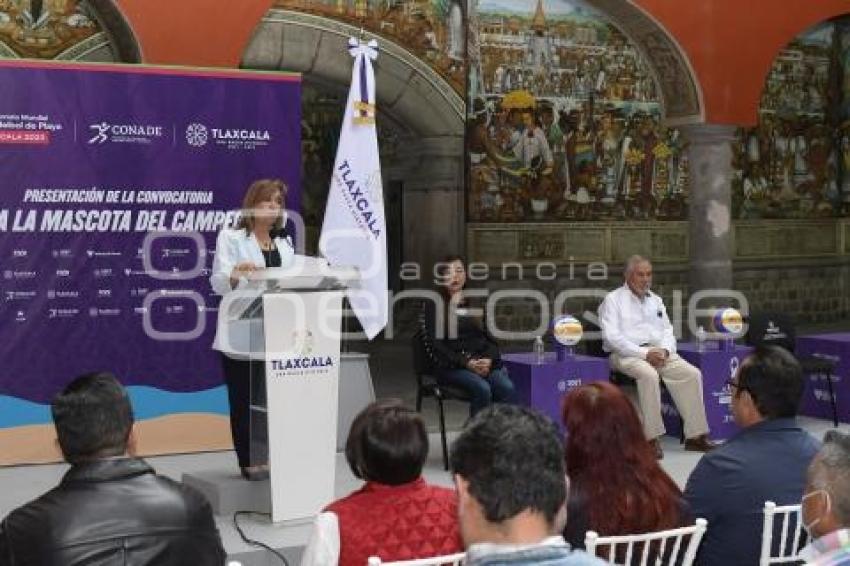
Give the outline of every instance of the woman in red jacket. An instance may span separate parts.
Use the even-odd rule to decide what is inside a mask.
[[[301,566],[364,566],[370,556],[378,556],[385,562],[451,554],[462,551],[457,515],[457,501],[455,490],[429,485],[420,475],[429,451],[428,436],[419,413],[404,407],[399,400],[386,400],[371,404],[354,419],[346,444],[346,458],[354,475],[366,482],[360,489],[331,504],[316,518],[313,531],[302,558]]]

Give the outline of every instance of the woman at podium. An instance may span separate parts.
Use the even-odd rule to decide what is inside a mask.
[[[283,205],[288,188],[280,179],[262,179],[252,182],[244,197],[240,219],[235,228],[223,228],[218,236],[210,281],[215,293],[224,296],[233,291],[245,289],[249,286],[248,277],[258,269],[289,266],[293,261],[295,256],[291,240],[283,232],[284,219]],[[251,463],[250,435],[251,364],[247,351],[238,352],[233,343],[248,343],[247,337],[228,336],[224,340],[219,333],[219,323],[213,346],[221,355],[230,408],[230,422],[234,446],[242,476],[246,479],[261,479],[268,476],[267,463]],[[218,315],[220,320],[227,315],[220,308]],[[248,332],[247,325],[240,330]],[[252,362],[261,366],[262,362]]]
[[[486,329],[485,323],[470,309],[463,292],[466,282],[466,273],[463,260],[458,256],[450,256],[438,264],[437,274],[440,280],[440,293],[443,299],[438,305],[426,300],[421,321],[420,337],[438,383],[458,388],[467,393],[470,399],[470,417],[493,402],[510,403],[516,402],[516,392],[505,368],[501,365],[499,348],[495,340]],[[439,308],[444,316],[437,316]]]

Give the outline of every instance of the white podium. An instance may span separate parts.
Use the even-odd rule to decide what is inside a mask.
[[[268,463],[270,472],[270,494],[272,522],[311,518],[333,499],[336,463],[342,302],[346,286],[357,279],[357,270],[333,268],[318,264],[308,267],[265,269],[252,274],[251,285],[257,292],[254,300],[247,303],[239,318],[250,324],[249,347],[251,366],[251,463]]]

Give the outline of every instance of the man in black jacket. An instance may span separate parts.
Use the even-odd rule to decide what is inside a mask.
[[[13,511],[0,523],[0,566],[25,565],[58,566],[122,564],[166,566],[191,563],[200,566],[224,564],[225,556],[209,503],[194,490],[156,474],[146,462],[130,455],[134,452],[132,411],[127,394],[115,377],[107,373],[96,373],[82,376],[73,381],[52,403],[52,413],[59,444],[65,459],[72,466],[58,486],[35,500]]]

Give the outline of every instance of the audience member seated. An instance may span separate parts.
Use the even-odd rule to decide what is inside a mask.
[[[458,493],[461,534],[467,549],[466,566],[538,564],[556,566],[600,566],[606,563],[583,552],[571,549],[560,534],[564,526],[567,489],[562,446],[553,422],[528,408],[506,405],[492,405],[472,419],[452,447],[451,466]]]
[[[635,380],[638,400],[645,436],[652,446],[657,458],[664,457],[659,439],[666,432],[661,414],[660,382],[663,381],[683,420],[686,450],[707,452],[716,446],[707,439],[709,431],[703,399],[702,373],[676,353],[676,341],[672,325],[661,297],[651,291],[653,271],[649,259],[634,254],[627,261],[624,271],[625,284],[608,293],[598,309],[599,323],[603,336],[603,349],[610,353],[609,361],[611,368]]]
[[[801,367],[791,354],[778,346],[758,347],[741,365],[728,384],[732,388],[731,408],[736,424],[743,429],[721,447],[703,457],[689,477],[684,494],[694,516],[708,519],[708,528],[697,557],[697,564],[712,566],[753,565],[759,561],[764,502],[770,500],[781,506],[800,502],[805,482],[806,470],[819,448],[819,442],[799,427],[795,419],[804,385]]]
[[[351,426],[345,449],[346,458],[353,474],[367,483],[362,488],[331,504],[317,516],[311,536],[301,562],[302,566],[325,566],[339,564],[345,566],[364,566],[370,556],[378,556],[384,561],[404,560],[456,553],[462,549],[457,520],[457,499],[454,490],[430,485],[420,476],[429,451],[429,442],[424,424],[418,413],[404,407],[396,399],[372,403],[356,417]]]
[[[74,381],[52,402],[52,414],[60,448],[70,467],[58,486],[35,500],[11,512],[0,526],[0,564],[65,566],[103,564],[120,564],[168,566],[185,565],[188,558],[193,565],[223,565],[225,556],[209,503],[193,489],[156,474],[146,462],[134,457],[133,416],[128,396],[119,382],[109,372],[83,375]]]
[[[499,347],[488,331],[484,319],[477,316],[477,310],[470,309],[463,292],[466,282],[466,274],[463,260],[457,256],[449,256],[435,266],[440,282],[440,295],[443,301],[438,305],[426,300],[420,320],[420,335],[434,374],[439,383],[451,385],[468,392],[470,399],[470,417],[492,402],[511,403],[516,402],[516,392],[505,367],[501,364]]]
[[[813,539],[807,547],[803,549],[800,556],[809,564],[815,566],[850,566],[850,435],[833,430],[826,433],[823,447],[809,467],[805,493],[802,498],[802,520],[806,530]]]
[[[590,529],[603,536],[640,534],[686,526],[692,523],[680,490],[660,466],[651,446],[645,441],[641,423],[634,406],[620,389],[606,382],[595,382],[573,389],[564,400],[563,421],[567,430],[565,451],[567,476],[571,479],[567,511],[567,521],[564,537],[573,547],[584,548],[585,533]]]

